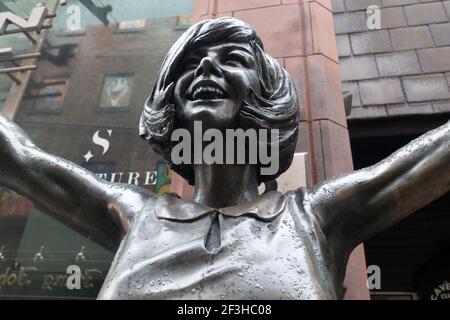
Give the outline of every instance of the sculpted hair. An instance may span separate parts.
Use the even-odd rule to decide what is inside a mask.
[[[187,53],[204,46],[230,42],[239,43],[248,43],[252,47],[254,54],[261,87],[261,95],[257,94],[251,89],[240,111],[241,124],[246,128],[265,129],[279,129],[279,171],[275,175],[259,176],[259,183],[273,180],[286,170],[291,164],[295,150],[298,132],[298,96],[293,82],[290,76],[276,60],[265,53],[262,42],[250,25],[237,19],[228,17],[218,19],[202,21],[191,26],[176,42],[168,52],[163,62],[151,94],[147,100],[140,120],[139,131],[140,136],[149,142],[157,153],[163,156],[173,170],[187,180],[190,184],[194,185],[194,174],[192,165],[174,165],[171,161],[171,134],[177,127],[174,104],[170,101],[167,105],[160,106],[154,94],[167,88],[169,84],[175,81],[180,69],[180,65]]]

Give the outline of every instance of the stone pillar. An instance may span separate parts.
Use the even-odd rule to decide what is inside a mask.
[[[194,21],[225,16],[232,16],[247,22],[253,26],[264,42],[266,51],[284,65],[296,83],[301,103],[300,111],[301,117],[297,152],[307,152],[309,156],[309,184],[313,185],[328,178],[354,170],[342,94],[338,55],[330,0],[195,0]],[[367,277],[363,246],[362,245],[353,252],[348,265],[346,280],[347,292],[346,299],[370,299],[366,283]],[[172,186],[180,195],[190,197],[192,189],[175,174]]]

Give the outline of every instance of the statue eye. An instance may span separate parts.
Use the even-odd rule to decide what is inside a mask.
[[[232,52],[226,56],[225,63],[229,65],[240,65],[247,66],[247,62],[245,57],[238,53]]]
[[[188,70],[196,69],[199,65],[199,59],[195,58],[194,58],[187,60],[185,64],[186,65],[185,69]]]

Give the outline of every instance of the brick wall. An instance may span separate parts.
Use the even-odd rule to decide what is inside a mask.
[[[353,106],[350,119],[396,116],[416,114],[445,113],[450,111],[450,0],[332,0],[335,29],[340,60],[343,89],[353,93]],[[378,5],[381,9],[381,30],[369,30],[367,26],[367,17],[366,8],[371,5]]]

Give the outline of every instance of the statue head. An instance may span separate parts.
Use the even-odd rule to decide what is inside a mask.
[[[298,96],[293,82],[290,76],[277,61],[264,52],[263,43],[251,26],[235,18],[227,17],[202,21],[190,27],[175,43],[165,57],[151,94],[145,104],[140,123],[140,136],[150,142],[156,152],[163,156],[173,170],[179,174],[191,184],[195,184],[193,165],[186,164],[176,165],[171,161],[171,150],[173,146],[171,135],[176,128],[184,128],[192,132],[194,121],[202,121],[203,130],[212,128],[221,130],[232,129],[278,129],[279,169],[275,175],[259,176],[259,182],[266,182],[275,179],[289,167],[292,161],[298,134]]]

